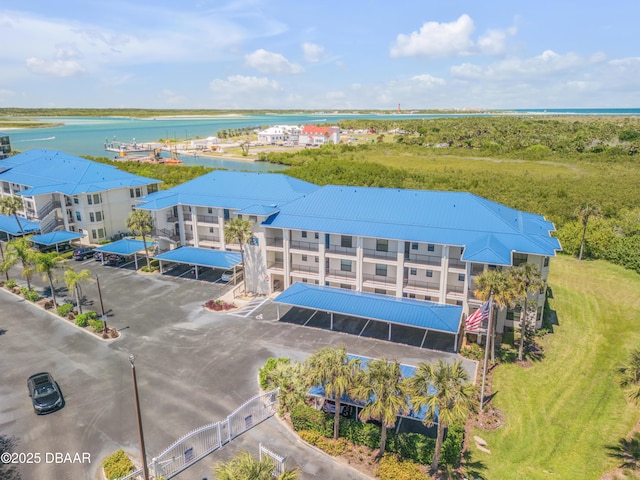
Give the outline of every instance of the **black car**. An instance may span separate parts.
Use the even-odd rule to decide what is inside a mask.
[[[94,248],[92,247],[82,247],[77,249],[76,249],[73,254],[73,258],[77,261],[85,260],[85,259],[93,257],[94,253]]]
[[[27,384],[29,395],[32,400],[34,410],[36,414],[40,414],[56,410],[62,407],[63,399],[59,388],[57,384],[50,373],[46,372],[42,372],[33,375],[28,378]]]

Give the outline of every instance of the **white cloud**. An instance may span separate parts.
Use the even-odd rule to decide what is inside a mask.
[[[265,77],[235,75],[233,76],[229,76],[226,80],[220,79],[214,79],[210,84],[210,88],[217,93],[226,92],[227,96],[233,96],[241,93],[254,92],[277,91],[281,89],[278,83]]]
[[[305,42],[302,46],[304,58],[307,62],[311,63],[315,63],[319,62],[324,53],[324,48],[321,46],[316,44]]]
[[[55,59],[57,60],[46,60],[32,57],[26,60],[26,67],[32,72],[38,74],[59,77],[70,77],[85,73],[85,68],[80,65],[77,61],[73,60]]]
[[[418,32],[413,32],[409,35],[403,34],[398,34],[395,42],[390,51],[391,57],[425,56],[431,58],[459,56],[468,56],[474,54],[499,55],[503,54],[505,50],[507,37],[517,34],[517,30],[514,26],[504,30],[494,29],[490,30],[478,38],[477,42],[472,39],[472,35],[475,29],[474,23],[469,15],[463,14],[456,21],[447,23],[431,22],[424,23]]]
[[[423,74],[417,75],[410,79],[423,87],[431,88],[433,87],[442,86],[446,84],[446,80],[427,74]]]
[[[263,49],[260,49],[245,56],[245,65],[256,69],[262,73],[269,74],[299,74],[304,72],[304,68],[299,65],[290,63],[283,55],[267,51]]]

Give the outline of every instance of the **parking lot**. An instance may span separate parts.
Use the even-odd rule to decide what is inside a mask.
[[[168,275],[143,275],[129,269],[105,267],[96,261],[68,262],[77,269],[86,268],[99,278],[109,325],[121,331],[122,337],[109,343],[89,335],[64,320],[56,318],[4,291],[0,291],[0,365],[4,365],[0,387],[0,435],[16,435],[20,442],[19,452],[89,452],[92,464],[34,464],[22,466],[23,478],[96,478],[101,458],[121,447],[133,455],[139,452],[128,354],[135,353],[143,423],[148,456],[152,457],[188,431],[223,418],[258,392],[257,370],[270,357],[286,357],[302,361],[319,348],[344,343],[350,353],[372,357],[385,356],[412,365],[453,355],[324,328],[315,328],[277,319],[275,305],[262,298],[249,308],[230,314],[209,312],[203,308],[204,301],[221,296],[231,286]],[[211,478],[210,466],[217,461],[229,459],[242,448],[256,453],[259,442],[288,458],[287,466],[301,466],[303,479],[360,479],[362,475],[305,446],[277,418],[271,418],[248,432],[178,476],[181,480]],[[61,410],[44,416],[34,415],[26,389],[26,377],[38,371],[51,371],[60,385],[67,405]],[[85,309],[99,310],[96,282],[84,284]],[[65,297],[67,289],[59,281],[56,293]],[[44,282],[38,277],[33,283],[44,290]],[[19,278],[20,270],[11,271],[12,278]],[[469,369],[475,369],[474,362],[465,362]]]

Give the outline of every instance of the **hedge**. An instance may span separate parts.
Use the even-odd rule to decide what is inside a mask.
[[[102,463],[105,475],[108,480],[114,480],[125,476],[134,471],[135,467],[130,459],[122,449],[121,449],[108,456]]]

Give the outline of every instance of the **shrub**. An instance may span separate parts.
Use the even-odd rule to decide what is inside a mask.
[[[67,317],[68,314],[72,311],[74,307],[72,303],[64,303],[64,304],[58,307],[57,308],[57,314],[62,317]]]
[[[402,433],[398,435],[390,435],[386,450],[390,452],[398,454],[402,459],[414,461],[414,462],[427,465],[432,463],[436,440],[419,433]]]
[[[157,259],[152,259],[154,260],[150,260],[150,266],[154,269],[160,268],[159,267],[159,260]]]
[[[20,287],[19,291],[21,295],[23,295],[24,296],[27,292],[28,291],[27,287]]]
[[[315,445],[326,453],[332,456],[337,456],[342,454],[346,451],[349,446],[349,441],[344,438],[338,438],[336,441],[332,438],[327,438],[323,436],[320,436],[317,441]]]
[[[90,321],[94,320],[98,317],[97,316],[96,312],[91,311],[80,314],[78,314],[76,318],[76,325],[81,327],[85,327],[89,325]]]
[[[13,279],[9,279],[11,280],[7,280],[4,285],[7,289],[11,290],[17,286],[17,284],[15,280]]]
[[[464,438],[464,426],[460,425],[451,425],[447,431],[447,436],[442,445],[441,452],[440,463],[445,466],[455,466],[459,462],[462,450]]]
[[[40,295],[32,288],[33,289],[27,290],[23,293],[24,298],[29,301],[34,302],[38,301],[40,299]]]
[[[401,461],[396,455],[385,454],[380,461],[375,473],[382,480],[427,480],[429,477],[424,474],[418,465],[410,461]]]
[[[104,328],[104,323],[100,320],[89,320],[88,322],[92,329],[95,333],[99,333],[103,332]]]
[[[134,471],[135,467],[131,460],[122,449],[120,449],[104,459],[102,464],[105,475],[108,480],[114,480],[125,476]]]
[[[223,311],[232,309],[236,308],[236,304],[224,302],[221,300],[210,300],[205,303],[205,308],[215,311]]]
[[[319,433],[315,431],[306,430],[302,430],[297,432],[299,433],[298,434],[301,439],[312,445],[316,445],[318,441],[322,436]]]
[[[463,347],[460,351],[460,355],[466,358],[478,361],[484,359],[484,352],[482,348],[476,343],[471,343],[473,344],[468,344]]]
[[[305,404],[296,406],[292,409],[290,415],[293,426],[296,431],[304,430],[308,430],[316,432],[326,437],[333,437],[333,415],[330,416]]]
[[[372,423],[363,423],[357,420],[351,419],[341,419],[339,433],[340,436],[346,438],[353,443],[357,445],[362,445],[373,449],[378,447],[380,443],[381,427]]]
[[[270,357],[265,363],[265,365],[259,369],[259,379],[260,385],[263,390],[267,390],[269,387],[269,376],[271,372],[275,369],[277,365],[281,363],[286,364],[290,364],[290,358],[277,358]]]

